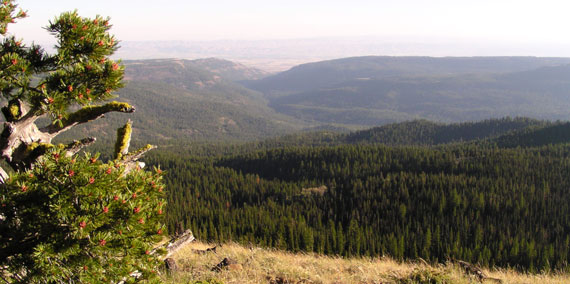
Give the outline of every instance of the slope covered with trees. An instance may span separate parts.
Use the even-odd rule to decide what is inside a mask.
[[[491,140],[490,143],[495,144],[500,147],[534,147],[555,144],[565,144],[570,143],[570,122],[556,122],[543,127],[535,126],[530,127],[511,132]]]
[[[398,259],[421,257],[433,261],[442,261],[450,257],[491,266],[512,266],[535,271],[545,268],[563,268],[569,256],[568,244],[569,185],[569,149],[567,145],[509,149],[468,145],[459,145],[434,148],[412,147],[391,147],[379,145],[343,145],[331,147],[294,147],[262,151],[215,160],[163,153],[153,155],[152,160],[168,169],[168,187],[172,189],[169,199],[168,224],[170,230],[185,227],[192,228],[199,238],[214,241],[234,240],[246,243],[251,242],[266,246],[347,256],[388,254]]]
[[[507,117],[498,119],[489,119],[481,121],[456,123],[440,123],[424,120],[416,120],[389,124],[368,129],[350,132],[343,131],[327,130],[297,133],[245,144],[240,148],[231,149],[234,153],[238,152],[294,146],[328,146],[348,144],[381,144],[395,146],[421,146],[434,146],[446,144],[469,142],[483,144],[496,143],[500,146],[507,147],[506,140],[513,140],[510,145],[533,146],[570,142],[570,139],[566,136],[548,129],[552,127],[556,129],[557,123],[521,117],[514,118]],[[540,144],[536,143],[532,144],[523,142],[534,136],[540,140]],[[552,132],[552,135],[544,135],[540,132]],[[528,137],[521,137],[524,133]]]
[[[457,142],[463,142],[480,140],[492,138],[500,136],[516,130],[526,129],[530,128],[537,129],[542,128],[550,124],[549,122],[536,120],[527,118],[511,118],[507,117],[499,119],[491,119],[475,122],[451,123],[449,124],[437,123],[424,120],[418,120],[406,122],[390,124],[366,130],[358,131],[344,135],[342,141],[346,143],[377,143],[389,145],[436,145]]]

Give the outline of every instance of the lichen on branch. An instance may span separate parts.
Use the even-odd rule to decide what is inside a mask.
[[[115,159],[121,159],[123,155],[127,155],[130,144],[132,131],[132,122],[129,120],[125,125],[117,130],[117,140],[115,146]]]
[[[70,114],[67,118],[62,119],[60,123],[50,125],[39,130],[51,134],[58,134],[78,124],[85,123],[96,119],[109,112],[116,112],[131,113],[135,111],[135,107],[132,106],[127,103],[114,101],[103,105],[91,106],[86,106],[75,112]]]

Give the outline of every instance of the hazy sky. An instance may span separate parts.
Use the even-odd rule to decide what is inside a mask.
[[[112,18],[113,32],[121,41],[170,40],[264,39],[302,38],[340,36],[390,36],[448,38],[456,38],[517,43],[550,44],[570,44],[570,1],[560,0],[398,0],[391,1],[381,0],[237,0],[165,0],[159,1],[135,0],[19,0],[19,6],[29,12],[29,17],[12,26],[11,31],[27,40],[32,38],[39,42],[44,42],[51,37],[41,27],[45,26],[48,20],[62,12],[77,9],[84,16],[104,15]]]

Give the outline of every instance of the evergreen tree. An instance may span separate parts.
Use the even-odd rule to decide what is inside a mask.
[[[12,170],[0,170],[0,274],[6,281],[24,283],[111,283],[156,280],[160,252],[153,251],[154,245],[165,231],[162,222],[165,205],[161,170],[145,171],[137,160],[154,146],[149,145],[134,152],[128,151],[132,129],[130,122],[119,129],[114,161],[101,162],[97,155],[77,154],[81,149],[95,141],[92,137],[66,144],[52,145],[52,138],[76,125],[96,119],[111,111],[130,113],[135,108],[126,103],[114,102],[104,103],[122,83],[124,68],[109,58],[117,48],[117,40],[107,32],[110,28],[108,18],[97,17],[93,19],[80,17],[76,12],[64,13],[48,25],[47,30],[57,37],[56,54],[50,55],[37,45],[27,46],[7,33],[9,24],[26,16],[26,12],[18,9],[12,0],[0,2],[0,33],[3,37],[0,46],[0,90],[7,103],[2,109],[6,122],[0,138],[0,155]],[[41,116],[50,120],[45,126],[38,126]]]

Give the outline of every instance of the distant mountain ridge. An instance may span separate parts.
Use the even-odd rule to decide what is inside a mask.
[[[247,82],[246,86],[263,93],[270,102],[270,106],[281,113],[315,123],[360,125],[371,126],[407,120],[422,119],[445,122],[472,121],[505,116],[526,116],[550,120],[570,119],[570,71],[570,58],[504,57],[446,57],[442,58],[420,57],[384,57],[371,56],[339,59],[300,65],[289,70],[260,80]]]
[[[426,57],[404,56],[400,57],[384,56],[364,56],[362,57],[353,57],[302,64],[285,71],[248,84],[247,87],[265,92],[275,91],[296,92],[317,89],[341,82],[359,79],[378,79],[405,76],[444,76],[469,74],[507,73],[525,71],[547,66],[556,66],[570,64],[570,58],[509,57]]]

